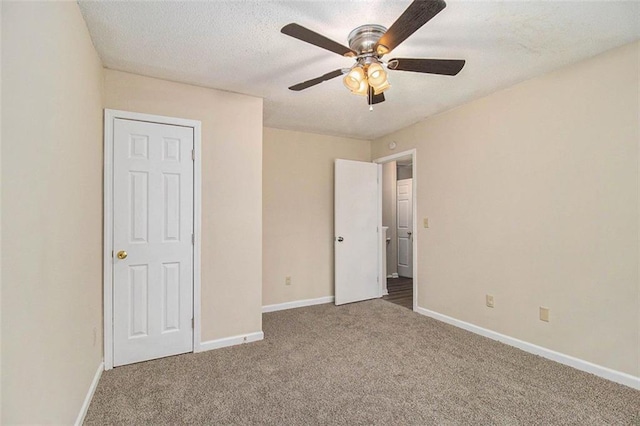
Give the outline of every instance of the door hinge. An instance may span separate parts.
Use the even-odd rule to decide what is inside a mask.
[[[192,329],[194,328],[194,319],[193,317],[191,321]]]
[[[111,253],[113,259],[114,256],[114,252],[113,249]]]
[[[192,245],[196,244],[195,243],[195,234],[192,234]]]
[[[195,150],[192,150],[192,161],[195,161]]]

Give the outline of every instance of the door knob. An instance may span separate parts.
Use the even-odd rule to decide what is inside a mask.
[[[342,242],[344,240],[343,237],[339,236],[338,238],[337,236],[337,241],[340,242]]]
[[[127,258],[127,252],[123,250],[122,250],[117,253],[117,257],[122,260]]]
[[[407,235],[410,236],[412,235],[412,232],[407,232]]]

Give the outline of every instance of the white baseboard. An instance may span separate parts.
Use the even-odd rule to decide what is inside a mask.
[[[260,331],[256,332],[223,338],[209,341],[201,342],[199,346],[195,352],[200,352],[232,346],[263,340],[264,338],[264,333]]]
[[[632,388],[640,390],[640,378],[623,372],[618,371],[558,352],[527,342],[450,317],[421,307],[416,307],[415,312],[466,330],[520,349],[525,351],[595,375]]]
[[[104,362],[101,362],[98,367],[88,391],[77,418],[74,424],[76,426],[81,426],[83,423],[92,399],[98,384],[103,371],[104,371]]]
[[[278,304],[268,305],[262,306],[262,312],[264,313],[277,311],[296,308],[321,304],[332,303],[334,302],[334,296],[329,296],[313,299],[307,299],[289,302]]]

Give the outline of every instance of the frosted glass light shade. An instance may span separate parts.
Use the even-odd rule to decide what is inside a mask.
[[[350,72],[346,74],[343,80],[344,85],[351,91],[359,91],[362,82],[365,82],[365,76],[364,71],[361,67],[357,66],[357,67],[353,68]]]
[[[363,96],[367,96],[368,94],[369,85],[367,83],[366,79],[363,79],[360,84],[359,88],[357,90],[353,90],[352,93],[354,94]]]
[[[374,85],[374,94],[378,95],[379,94],[385,91],[390,87],[391,87],[387,80],[384,81],[384,82],[376,87]]]
[[[385,83],[387,79],[387,75],[385,71],[379,63],[375,62],[369,65],[367,71],[369,84],[375,88]]]

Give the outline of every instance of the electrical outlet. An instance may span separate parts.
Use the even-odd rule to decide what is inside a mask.
[[[423,220],[423,224],[424,228],[429,228],[428,218],[425,217]]]
[[[542,321],[549,322],[550,320],[550,309],[545,307],[541,307],[539,308],[539,312],[540,320]]]
[[[285,279],[285,285],[291,285],[292,281],[291,283],[291,276],[287,276]]]
[[[486,297],[486,306],[492,308],[494,307],[494,297],[491,295],[487,294]]]

